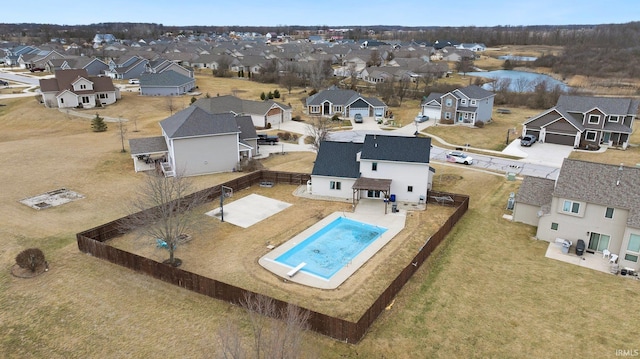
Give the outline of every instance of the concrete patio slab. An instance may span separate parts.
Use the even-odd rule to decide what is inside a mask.
[[[243,228],[247,228],[291,206],[292,204],[255,194],[252,194],[227,204],[223,204],[223,208],[224,212],[222,214],[220,207],[206,213],[206,215],[221,219],[221,214],[224,215],[224,221]]]

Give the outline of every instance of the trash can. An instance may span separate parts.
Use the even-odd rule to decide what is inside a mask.
[[[395,202],[396,200],[396,196],[395,194],[391,194],[390,197],[390,202]]]
[[[584,240],[580,239],[577,241],[576,250],[576,255],[581,256],[583,255],[585,248],[585,244]]]
[[[562,242],[562,253],[568,254],[569,252],[569,250],[572,244],[572,242],[568,240],[566,240]]]
[[[396,213],[398,212],[397,205],[398,204],[392,204],[392,213]]]

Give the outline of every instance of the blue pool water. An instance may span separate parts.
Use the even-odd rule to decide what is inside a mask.
[[[275,259],[275,261],[294,268],[303,262],[307,263],[300,271],[315,275],[325,279],[329,279],[386,231],[388,229],[341,217],[339,217]]]

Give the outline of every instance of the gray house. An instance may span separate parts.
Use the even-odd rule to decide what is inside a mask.
[[[110,77],[116,79],[128,79],[137,78],[146,71],[148,64],[148,60],[138,56],[133,56],[128,58],[121,62],[117,62],[112,59],[109,63],[109,69],[105,71],[105,74]]]
[[[230,95],[199,99],[193,104],[202,108],[210,113],[232,113],[235,115],[245,115],[250,116],[253,122],[254,126],[264,128],[270,125],[274,127],[281,123],[290,121],[292,112],[290,107],[280,103],[271,100],[259,101],[244,100]]]
[[[190,176],[233,171],[241,160],[253,158],[257,150],[257,134],[249,116],[236,116],[232,113],[212,114],[196,106],[191,106],[160,122],[162,136],[134,139],[129,140],[131,152],[136,172],[154,170],[161,172],[166,176]]]
[[[526,176],[516,196],[512,220],[537,226],[536,238],[554,243],[558,238],[569,240],[575,244],[580,239],[584,240],[587,253],[610,253],[617,256],[620,267],[640,269],[640,168],[565,159],[562,166],[557,181]]]
[[[468,124],[475,125],[478,120],[485,123],[491,121],[495,94],[480,87],[475,85],[454,90],[445,94],[433,93],[422,101],[420,115],[439,120],[450,120],[457,124]]]
[[[533,134],[542,142],[566,145],[577,147],[596,147],[600,145],[627,148],[632,131],[634,119],[637,114],[639,104],[638,100],[626,98],[575,96],[561,95],[556,106],[524,122],[523,134]]]
[[[337,114],[346,117],[353,118],[357,113],[364,117],[383,116],[387,112],[387,107],[385,103],[378,99],[373,97],[364,97],[358,93],[352,90],[343,90],[333,86],[328,89],[320,92],[311,96],[306,99],[306,106],[309,115],[330,116]]]
[[[189,77],[172,70],[158,73],[145,73],[140,76],[140,94],[147,96],[174,96],[183,95],[195,88],[195,78]]]

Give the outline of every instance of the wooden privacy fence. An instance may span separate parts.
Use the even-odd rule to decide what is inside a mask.
[[[124,233],[121,224],[126,221],[125,217],[76,234],[79,250],[99,258],[145,274],[192,291],[235,304],[239,304],[249,295],[258,294],[248,290],[164,264],[160,262],[112,247],[108,244],[109,240]],[[428,238],[413,258],[367,310],[356,323],[324,314],[298,307],[298,309],[309,314],[308,327],[317,332],[345,342],[356,343],[362,339],[370,326],[391,302],[422,264],[443,240],[457,222],[468,211],[469,197],[463,195],[430,191],[429,198],[449,196],[453,201],[447,201],[446,205],[455,206],[455,210],[438,231]],[[247,175],[204,190],[210,202],[220,197],[222,186],[231,187],[235,191],[247,188],[262,181],[301,185],[310,179],[310,174],[267,171],[255,171]],[[290,303],[273,299],[275,305],[278,310],[285,308]],[[442,203],[434,199],[427,199],[428,203]]]

